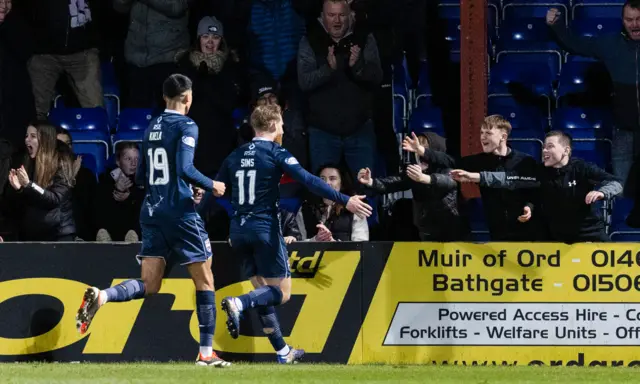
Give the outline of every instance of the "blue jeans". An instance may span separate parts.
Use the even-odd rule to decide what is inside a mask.
[[[344,156],[344,158],[353,178],[355,179],[359,170],[363,168],[373,168],[374,162],[374,156],[376,145],[376,140],[372,121],[368,120],[360,129],[351,135],[344,137],[326,132],[310,126],[308,130],[309,136],[309,145],[311,169],[313,173],[317,172],[321,166],[328,164],[339,164]]]
[[[621,180],[623,185],[625,185],[628,177],[630,169],[635,159],[634,154],[634,132],[617,129],[614,129],[612,140],[612,166],[614,175]]]

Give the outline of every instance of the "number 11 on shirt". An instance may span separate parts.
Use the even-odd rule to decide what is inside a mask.
[[[255,201],[255,192],[256,174],[256,170],[250,170],[245,172],[245,170],[240,170],[235,173],[235,176],[238,180],[238,205],[244,205],[245,201],[245,177],[249,179],[248,192],[249,197],[248,202],[249,205],[253,205]]]

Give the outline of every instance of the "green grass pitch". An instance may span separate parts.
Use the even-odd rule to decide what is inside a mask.
[[[640,383],[640,373],[633,368],[539,367],[513,367],[411,366],[374,365],[356,366],[300,364],[292,366],[282,366],[275,364],[237,364],[227,369],[217,369],[184,363],[166,364],[143,363],[133,364],[51,363],[47,364],[5,363],[0,365],[0,383],[89,383],[93,384],[120,383],[176,383],[181,384],[204,383],[210,384],[239,383],[275,383],[279,384],[300,383],[433,383],[445,384],[452,383],[477,384],[506,383]]]

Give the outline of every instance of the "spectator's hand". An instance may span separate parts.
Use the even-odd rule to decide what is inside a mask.
[[[407,166],[406,173],[409,178],[414,181],[417,182],[425,184],[430,184],[431,182],[431,176],[423,173],[421,168],[420,166],[415,164],[412,164]]]
[[[352,196],[349,200],[346,207],[348,211],[352,212],[352,213],[357,215],[362,218],[370,217],[372,213],[372,207],[368,205],[365,201],[366,196]]]
[[[120,202],[124,201],[129,197],[130,193],[129,191],[121,192],[117,190],[114,190],[113,192],[113,196],[116,201]]]
[[[10,184],[15,190],[19,190],[21,187],[20,183],[18,179],[17,173],[15,169],[11,169],[9,175],[9,180]]]
[[[558,9],[554,8],[552,8],[547,11],[546,19],[546,23],[550,26],[553,25],[559,20],[559,15],[560,17],[561,13]]]
[[[532,215],[531,209],[529,206],[525,206],[523,210],[523,214],[522,215],[518,217],[518,221],[522,223],[529,221]]]
[[[128,192],[129,189],[133,184],[129,178],[124,175],[124,173],[121,173],[116,182],[115,187],[117,191],[122,193],[127,192]]]
[[[332,236],[331,232],[326,226],[322,224],[318,224],[316,227],[318,228],[318,232],[314,238],[316,241],[320,241],[324,242],[329,241],[335,241]]]
[[[354,66],[360,57],[361,52],[361,48],[357,45],[353,45],[350,49],[349,66],[352,67]]]
[[[603,193],[598,191],[592,191],[587,194],[587,195],[585,199],[586,204],[589,205],[595,203],[596,201],[603,200],[605,197]]]
[[[372,186],[373,182],[373,180],[371,176],[371,172],[369,168],[364,168],[366,169],[361,169],[358,173],[357,178],[360,183],[368,186]]]
[[[402,145],[402,149],[409,152],[416,153],[420,156],[424,156],[425,151],[425,147],[421,145],[417,137],[413,131],[411,136],[407,136],[403,141]]]
[[[295,237],[291,236],[288,236],[284,237],[285,244],[288,245],[293,243],[297,241]]]
[[[26,187],[29,183],[30,181],[27,173],[23,166],[21,166],[17,171],[16,170],[19,183],[21,187]]]
[[[334,49],[334,46],[330,46],[328,49],[328,53],[327,60],[330,67],[334,70],[338,69],[337,68],[337,62]]]
[[[223,196],[226,190],[226,186],[224,183],[216,181],[214,181],[213,184],[213,190],[214,196],[218,197]]]
[[[193,186],[193,199],[196,205],[201,203],[204,193],[204,190],[198,187]]]
[[[478,173],[473,173],[457,169],[459,170],[451,170],[450,175],[455,181],[463,183],[479,183],[480,181],[480,174]]]

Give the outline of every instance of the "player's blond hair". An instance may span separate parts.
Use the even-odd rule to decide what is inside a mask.
[[[253,128],[256,132],[275,132],[275,123],[279,121],[282,117],[282,111],[280,105],[274,104],[276,105],[265,105],[257,106],[252,113],[250,119],[250,123]]]
[[[492,115],[485,117],[481,127],[484,129],[495,129],[500,130],[504,132],[509,136],[511,132],[512,128],[510,122],[500,115]]]

